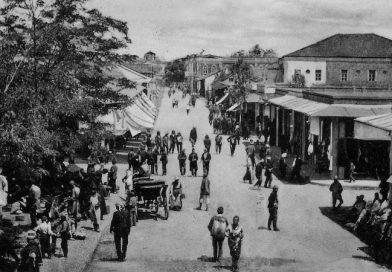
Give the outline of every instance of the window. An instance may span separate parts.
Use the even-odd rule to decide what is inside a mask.
[[[205,65],[203,67],[203,75],[209,74],[208,73],[208,67],[209,66]]]
[[[211,69],[211,73],[213,73],[217,71],[217,67],[214,65],[212,65]]]
[[[321,70],[315,70],[315,80],[317,81],[321,81]]]
[[[368,79],[368,81],[375,81],[376,77],[376,71],[374,70],[369,70]]]
[[[347,81],[347,75],[348,71],[346,70],[341,70],[341,81]]]

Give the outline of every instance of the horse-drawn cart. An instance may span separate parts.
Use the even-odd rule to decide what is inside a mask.
[[[137,214],[145,212],[149,212],[158,217],[159,215],[162,219],[167,220],[169,216],[168,200],[167,195],[167,189],[168,187],[163,180],[155,180],[148,178],[143,178],[134,180],[134,191],[136,196],[138,200],[138,210]]]

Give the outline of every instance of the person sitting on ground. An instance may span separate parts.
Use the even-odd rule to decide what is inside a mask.
[[[182,207],[181,199],[182,195],[182,185],[179,179],[179,177],[175,177],[175,178],[170,187],[169,196],[169,201],[170,209],[176,210],[180,210]]]
[[[351,212],[352,210],[352,214],[355,218],[359,218],[358,217],[362,211],[365,207],[366,205],[366,201],[364,199],[364,195],[360,195],[356,197],[356,200],[352,207]]]

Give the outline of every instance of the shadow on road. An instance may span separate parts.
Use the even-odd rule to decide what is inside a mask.
[[[386,263],[385,259],[390,257],[389,249],[383,247],[377,238],[373,240],[371,235],[372,233],[359,232],[359,233],[353,231],[353,229],[349,227],[353,225],[357,218],[353,215],[351,211],[352,207],[348,206],[344,206],[336,210],[332,209],[332,207],[319,207],[322,214],[327,217],[334,222],[344,229],[348,231],[354,235],[364,243],[369,246],[361,247],[357,249],[362,251],[371,257],[353,255],[352,257],[357,259],[361,259],[378,263],[386,267],[391,268],[391,265]]]

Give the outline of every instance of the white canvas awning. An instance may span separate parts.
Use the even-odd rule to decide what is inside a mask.
[[[392,113],[386,113],[388,114],[383,114],[375,116],[369,116],[357,118],[355,119],[354,128],[354,136],[356,139],[369,140],[382,140],[391,141],[392,125]]]
[[[226,93],[220,100],[216,102],[216,105],[218,105],[225,101],[228,97],[229,93]]]
[[[240,104],[238,103],[236,103],[233,105],[228,109],[226,110],[229,111],[235,111],[239,110],[239,108]]]

